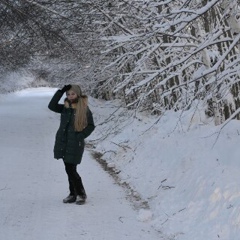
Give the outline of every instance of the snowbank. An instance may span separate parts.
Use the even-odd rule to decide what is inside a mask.
[[[184,113],[168,112],[159,119],[153,116],[131,113],[119,108],[118,102],[103,102],[91,99],[91,105],[97,124],[97,128],[90,140],[96,144],[96,151],[100,152],[104,160],[118,171],[118,176],[140,195],[142,199],[147,201],[150,208],[148,214],[145,212],[139,213],[139,219],[150,221],[155,229],[162,232],[167,239],[192,240],[215,239],[238,240],[240,229],[240,174],[239,147],[240,121],[234,120],[223,128],[214,126],[210,119],[205,119],[203,114],[193,109]]]

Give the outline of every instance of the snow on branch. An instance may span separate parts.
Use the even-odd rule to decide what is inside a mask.
[[[114,96],[122,98],[127,106],[134,108],[150,109],[151,111],[162,112],[168,109],[183,109],[188,106],[196,99],[203,100],[211,109],[214,98],[217,102],[218,112],[227,118],[226,111],[233,111],[239,107],[240,103],[237,92],[239,81],[239,67],[240,63],[239,50],[240,15],[232,2],[213,0],[204,2],[196,0],[190,1],[149,1],[144,3],[135,1],[129,6],[129,12],[134,13],[130,16],[127,12],[115,16],[111,12],[111,18],[107,17],[110,23],[120,22],[121,28],[104,37],[109,47],[105,53],[111,59],[104,69],[116,73],[102,85],[111,89]],[[226,99],[226,92],[234,95],[235,103],[227,101],[231,98]],[[223,4],[229,5],[230,9],[223,8]]]

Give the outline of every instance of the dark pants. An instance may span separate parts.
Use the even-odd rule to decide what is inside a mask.
[[[78,173],[77,172],[77,165],[73,164],[65,163],[64,161],[65,166],[65,170],[68,176],[69,185],[70,195],[78,195],[83,196],[81,195],[86,195],[85,190],[83,185],[82,180]]]

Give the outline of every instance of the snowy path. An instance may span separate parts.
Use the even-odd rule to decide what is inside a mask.
[[[49,89],[32,89],[5,96],[0,96],[0,124],[1,128],[0,147],[1,160],[0,177],[0,239],[9,240],[61,240],[65,239],[70,240],[80,239],[89,240],[127,240],[156,239],[160,238],[149,224],[137,221],[137,212],[132,209],[129,202],[125,198],[124,192],[92,158],[89,153],[85,150],[83,161],[78,170],[82,177],[88,194],[88,203],[82,207],[74,204],[63,204],[61,199],[68,194],[67,179],[62,162],[54,159],[52,151],[54,138],[59,122],[55,114],[46,109],[53,92]]]

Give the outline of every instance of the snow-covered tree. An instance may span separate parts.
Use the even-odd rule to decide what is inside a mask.
[[[107,45],[105,54],[111,61],[102,71],[104,79],[100,77],[101,85],[100,94],[105,95],[106,91],[110,95],[123,96],[127,106],[147,108],[160,113],[166,109],[186,109],[190,107],[192,102],[196,100],[205,101],[208,105],[207,114],[216,116],[216,124],[231,116],[239,106],[238,90],[239,86],[239,64],[238,45],[240,37],[238,30],[238,8],[237,1],[199,0],[183,1],[179,0],[151,1],[120,1],[114,2],[118,8],[116,12],[111,12],[111,16],[106,16],[106,30],[105,38]]]
[[[13,1],[9,0],[0,0],[0,32],[1,36],[0,41],[1,50],[0,61],[0,67],[6,70],[12,71],[22,67],[27,68],[38,77],[44,77],[54,85],[60,82],[81,81],[84,77],[89,65],[93,63],[94,56],[99,56],[99,43],[95,34],[96,25],[92,24],[93,20],[98,18],[91,10],[91,6],[89,1],[54,1],[46,0],[42,1],[24,0]]]
[[[155,113],[161,113],[167,109],[180,110],[188,109],[196,101],[202,101],[206,107],[206,114],[215,117],[215,123],[219,124],[229,118],[239,118],[238,109],[240,105],[239,93],[239,61],[240,15],[239,4],[237,0],[136,0],[129,1],[121,0],[95,0],[45,1],[21,0],[16,1],[0,0],[0,30],[1,36],[0,43],[1,49],[0,68],[15,68],[19,66],[28,66],[36,75],[47,77],[55,86],[60,82],[80,82],[96,96],[108,99],[121,97],[129,108],[147,109]]]

